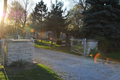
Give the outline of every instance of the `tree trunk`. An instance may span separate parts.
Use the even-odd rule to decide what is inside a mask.
[[[41,31],[41,43],[42,41],[42,29]]]
[[[25,7],[24,10],[25,8],[24,15],[24,19],[23,26],[24,28],[27,20],[27,10],[29,2],[28,1],[30,0],[25,0],[25,5],[24,3]]]
[[[70,41],[70,33],[68,31],[66,34],[66,43],[65,43],[67,47],[70,47],[71,46]]]
[[[1,19],[1,23],[0,30],[1,35],[0,36],[1,40],[4,36],[4,32],[3,30],[4,24],[4,20],[6,15],[7,7],[7,0],[4,0],[4,4],[3,11],[3,15]]]
[[[43,27],[42,17],[44,16],[42,14],[41,16],[41,22],[42,22],[41,24],[42,26],[40,26]],[[42,30],[43,32],[42,28],[41,29],[41,43],[42,41]],[[41,15],[42,13],[42,12],[41,10]]]
[[[24,13],[24,18],[23,27],[25,27],[27,15],[27,5],[26,5]]]

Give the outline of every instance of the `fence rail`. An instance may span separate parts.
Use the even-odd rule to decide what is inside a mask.
[[[82,39],[71,39],[71,51],[76,53],[85,55],[86,51],[86,38]]]

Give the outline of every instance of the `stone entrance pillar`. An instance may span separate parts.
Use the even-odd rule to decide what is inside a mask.
[[[88,39],[87,41],[86,39],[86,51],[85,56],[89,56],[90,50],[96,48],[98,48],[98,41],[92,39]]]
[[[31,63],[33,62],[33,58],[34,48],[32,40],[28,39],[19,39],[17,40],[6,40],[6,53],[5,60],[5,64],[9,66],[12,62],[23,60],[24,61]]]

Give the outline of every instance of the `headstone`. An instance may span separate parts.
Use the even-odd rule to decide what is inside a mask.
[[[71,46],[70,41],[70,32],[67,32],[66,35],[66,44],[65,42],[66,46],[70,47]]]
[[[31,38],[30,34],[30,30],[31,29],[27,28],[26,33],[26,39],[30,39]]]
[[[63,40],[66,39],[66,36],[64,32],[62,38]]]
[[[72,35],[71,38],[72,39],[74,39]]]
[[[18,39],[21,39],[21,37],[22,36],[18,35]]]
[[[48,31],[47,34],[48,40],[49,40],[54,37],[52,36],[54,35],[52,31]]]

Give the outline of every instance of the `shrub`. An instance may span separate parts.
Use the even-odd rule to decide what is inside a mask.
[[[62,40],[57,40],[56,44],[61,45],[62,44]]]
[[[94,39],[98,40],[98,50],[102,51],[104,53],[108,53],[113,51],[113,50],[110,40],[108,40],[108,39],[104,37],[99,37],[99,36]]]
[[[95,48],[93,49],[91,49],[89,55],[93,55],[90,57],[96,57],[94,56],[98,53],[101,53],[102,55],[102,52]]]
[[[10,64],[12,65],[9,66],[14,67],[27,67],[30,63],[23,60],[18,60],[20,61],[16,61]]]
[[[34,39],[34,43],[37,43],[39,41],[36,39]]]
[[[33,39],[38,39],[35,37],[33,37]]]

